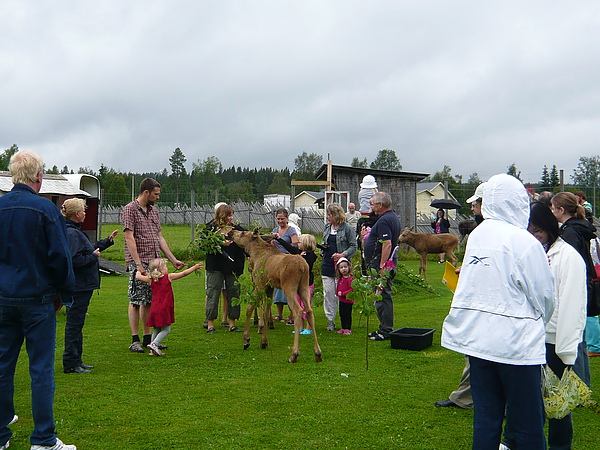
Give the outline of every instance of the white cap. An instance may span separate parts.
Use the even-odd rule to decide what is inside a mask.
[[[297,213],[291,213],[288,218],[288,221],[296,224],[301,220]]]
[[[215,203],[214,210],[216,214],[218,208],[223,205],[227,205],[226,204],[225,202],[220,202],[216,204]]]
[[[473,196],[469,197],[465,202],[469,204],[475,201],[480,198],[483,199],[485,188],[485,186],[486,182],[484,182],[477,186],[477,187]]]
[[[336,266],[342,262],[346,262],[350,263],[348,259],[346,257],[342,257],[338,259],[336,263],[335,261],[335,266],[338,267]]]
[[[372,188],[376,188],[378,187],[375,179],[372,175],[366,175],[363,179],[362,183],[360,185],[361,188],[367,188],[365,189]]]

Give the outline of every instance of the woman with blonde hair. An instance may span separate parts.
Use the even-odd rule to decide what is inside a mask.
[[[339,204],[333,203],[327,206],[326,214],[327,222],[324,229],[322,241],[322,274],[324,301],[324,309],[328,322],[327,327],[327,331],[335,331],[335,319],[338,307],[338,300],[336,294],[335,264],[340,258],[345,257],[350,261],[357,249],[356,232],[346,221],[346,217],[343,209]]]
[[[150,262],[148,269],[148,275],[143,275],[138,271],[135,278],[151,285],[153,297],[147,325],[153,327],[152,339],[148,347],[150,350],[150,356],[163,356],[162,348],[161,343],[167,336],[171,330],[170,326],[175,322],[174,309],[174,296],[171,282],[178,279],[182,278],[203,267],[203,263],[198,263],[181,272],[169,273],[165,259],[161,258],[157,258]]]
[[[114,230],[109,237],[92,244],[87,236],[81,229],[86,216],[85,210],[86,206],[85,200],[78,198],[72,198],[65,201],[61,207],[61,211],[66,220],[67,233],[75,278],[75,290],[72,304],[67,307],[67,317],[65,329],[65,347],[63,355],[63,363],[64,373],[89,373],[93,367],[83,363],[82,359],[83,341],[83,327],[93,291],[100,288],[99,262],[98,258],[101,252],[114,244],[114,237],[118,234],[118,230]]]

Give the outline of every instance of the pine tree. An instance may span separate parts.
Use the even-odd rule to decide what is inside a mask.
[[[560,185],[560,179],[558,171],[556,165],[553,165],[549,177],[549,186],[551,190],[559,187]]]
[[[551,185],[550,180],[550,176],[549,174],[547,165],[544,165],[543,167],[541,181],[541,186],[542,190],[549,190]]]
[[[179,193],[184,179],[187,180],[187,173],[184,164],[187,160],[182,152],[178,146],[174,151],[172,155],[169,159],[170,164],[172,173],[171,175],[176,192],[176,202],[179,203]]]

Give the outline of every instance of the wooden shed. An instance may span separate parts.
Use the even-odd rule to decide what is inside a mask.
[[[374,176],[378,185],[378,190],[388,193],[392,200],[392,208],[399,216],[402,226],[416,226],[417,183],[426,178],[430,174],[401,171],[393,171],[359,168],[349,166],[331,165],[331,181],[337,191],[347,191],[349,195],[349,202],[358,203],[358,196],[362,180],[365,175],[370,175]],[[316,174],[317,180],[327,181],[327,166],[325,163]]]

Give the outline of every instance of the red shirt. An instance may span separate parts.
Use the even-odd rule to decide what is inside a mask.
[[[341,291],[342,295],[338,297],[341,302],[353,304],[354,300],[348,298],[345,296],[353,290],[351,285],[353,278],[349,276],[347,277],[343,277],[338,280],[337,288],[336,293]]]
[[[154,259],[160,257],[160,244],[159,235],[162,231],[158,211],[156,207],[152,205],[147,205],[147,211],[144,211],[139,203],[137,199],[126,205],[123,209],[121,217],[124,231],[129,230],[133,231],[133,235],[136,243],[137,251],[142,262],[148,263]],[[127,245],[125,245],[125,259],[126,263],[132,263],[133,259]]]

